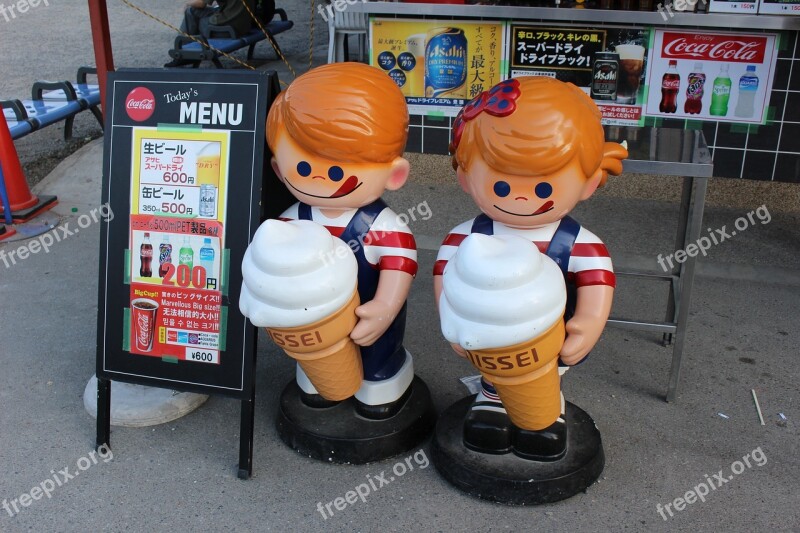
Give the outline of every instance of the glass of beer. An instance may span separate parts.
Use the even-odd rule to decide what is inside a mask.
[[[644,54],[645,50],[643,46],[635,44],[624,44],[615,46],[615,50],[619,57],[619,69],[617,93],[617,103],[626,104],[635,104],[643,68]]]
[[[406,73],[407,82],[402,88],[403,95],[411,97],[420,97],[424,96],[425,49],[425,44],[426,34],[422,33],[409,36],[406,41],[408,53],[414,57],[414,66],[410,69],[401,67]]]

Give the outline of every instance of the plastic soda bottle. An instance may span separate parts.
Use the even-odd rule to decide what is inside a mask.
[[[214,265],[215,251],[211,244],[211,238],[204,238],[204,243],[199,252],[199,256],[200,266],[205,268],[206,278],[215,278],[214,271]]]
[[[170,265],[172,264],[172,259],[171,255],[172,251],[172,246],[169,241],[169,235],[164,235],[163,241],[159,246],[159,277],[163,278],[166,274]]]
[[[734,111],[735,116],[745,118],[749,118],[753,116],[754,112],[754,102],[756,94],[758,90],[759,79],[756,75],[756,65],[748,65],[745,74],[740,78],[738,86],[738,97],[737,104]]]
[[[142,244],[140,247],[140,277],[152,277],[152,266],[153,250],[152,245],[150,242],[150,235],[148,231],[144,235],[144,239]]]
[[[188,236],[185,236],[183,244],[179,251],[179,265],[188,265],[190,272],[193,267],[193,250],[191,247],[190,241]]]
[[[704,85],[706,80],[706,76],[702,69],[702,62],[695,63],[693,72],[689,74],[686,92],[686,101],[684,107],[684,112],[688,114],[699,114],[702,110],[702,100],[704,92]]]
[[[675,113],[677,109],[677,97],[680,86],[680,76],[677,70],[677,60],[670,60],[668,69],[663,76],[661,90],[662,94],[662,98],[658,109],[663,113]]]
[[[729,71],[729,64],[723,63],[720,68],[720,71],[713,84],[712,95],[710,110],[710,114],[716,116],[723,116],[727,115],[730,95],[732,83],[728,73]]]

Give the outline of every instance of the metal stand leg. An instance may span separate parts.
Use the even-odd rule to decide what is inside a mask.
[[[687,257],[686,261],[680,266],[680,273],[676,320],[677,324],[668,390],[666,399],[669,403],[675,400],[680,374],[681,362],[686,333],[696,262],[696,257]],[[691,213],[688,223],[685,242],[696,242],[701,231],[707,184],[707,179],[699,179],[685,178],[684,184],[693,184],[694,192],[691,203]]]
[[[250,398],[243,399],[241,403],[240,444],[239,464],[238,477],[241,479],[248,479],[252,476],[253,466],[254,415],[255,395],[255,389],[253,388]]]
[[[252,368],[250,372],[250,387],[251,393],[249,398],[242,399],[241,406],[240,431],[240,447],[238,477],[244,480],[248,479],[252,476],[253,468],[254,415],[255,403],[255,389],[256,391],[255,379],[257,336],[257,332],[253,345]]]
[[[684,249],[687,243],[686,241],[687,227],[689,223],[689,213],[692,196],[693,178],[688,177],[684,177],[681,192],[681,201],[675,243],[675,250],[680,250]],[[676,301],[676,293],[680,293],[680,279],[681,265],[676,265],[671,272],[673,278],[670,282],[670,286],[665,321],[674,323],[677,322],[676,307],[679,304]],[[665,333],[662,339],[664,347],[671,344],[674,336],[670,333]]]
[[[97,378],[97,426],[96,447],[99,451],[101,447],[110,448],[110,428],[111,406],[111,380]]]

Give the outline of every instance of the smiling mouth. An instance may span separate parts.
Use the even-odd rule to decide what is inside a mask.
[[[553,201],[546,202],[539,208],[533,213],[528,214],[524,214],[512,212],[505,210],[496,205],[493,205],[495,208],[505,213],[517,216],[536,216],[548,212],[552,210],[554,205]]]
[[[328,196],[310,194],[294,186],[287,178],[285,181],[291,188],[303,194],[311,197],[324,199],[327,198],[331,199],[340,198],[348,195],[360,187],[364,182],[359,182],[356,176],[350,176],[340,188],[335,191],[332,195]]]

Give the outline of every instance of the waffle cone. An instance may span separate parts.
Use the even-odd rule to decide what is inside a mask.
[[[487,381],[493,384],[512,422],[520,428],[530,430],[541,430],[555,422],[561,413],[560,379],[558,371],[558,356],[565,338],[564,320],[560,320],[541,335],[535,338],[509,347],[468,351],[468,357]]]
[[[363,368],[359,347],[348,337],[358,321],[355,310],[360,304],[358,293],[354,291],[353,295],[346,305],[330,316],[309,325],[290,328],[266,328],[272,340],[290,356],[297,361],[321,396],[332,401],[343,400],[353,395],[361,386],[363,379]]]

